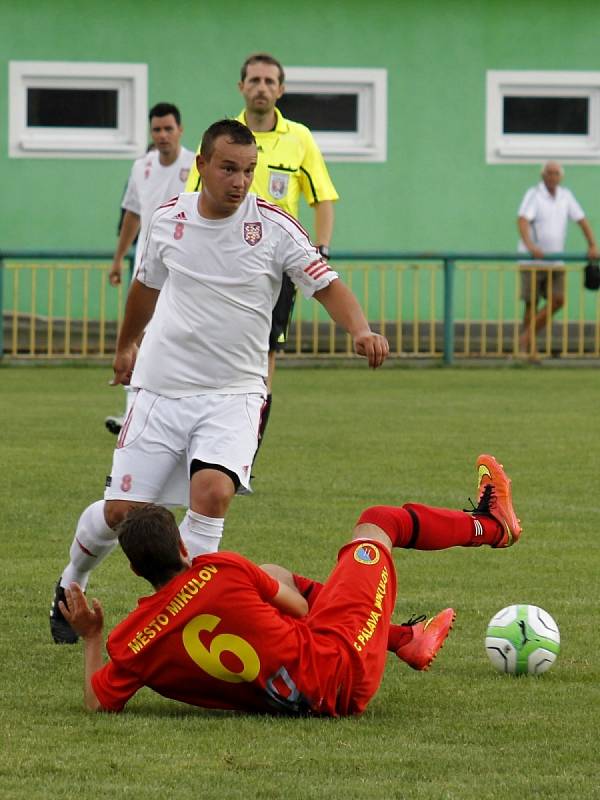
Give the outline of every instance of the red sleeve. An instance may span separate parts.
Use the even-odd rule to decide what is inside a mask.
[[[121,711],[129,699],[144,685],[137,676],[120,668],[112,661],[108,661],[101,669],[94,673],[91,680],[92,686],[97,698],[104,709],[116,712]]]
[[[248,571],[252,573],[253,582],[261,599],[270,603],[279,590],[279,582],[254,563],[247,561],[246,564]]]
[[[261,599],[269,603],[275,596],[279,590],[279,581],[270,576],[261,568],[253,562],[238,554],[226,552],[220,552],[220,556],[226,558],[229,563],[234,564],[238,567],[242,567],[249,576]]]

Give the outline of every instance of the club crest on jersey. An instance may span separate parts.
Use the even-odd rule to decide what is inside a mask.
[[[244,223],[244,239],[249,245],[254,246],[262,239],[262,222],[252,222],[250,223]]]
[[[189,168],[182,168],[180,171],[179,176],[179,180],[182,182],[186,182],[190,172]]]
[[[362,543],[357,546],[354,552],[354,558],[358,563],[368,565],[376,565],[380,559],[380,553],[377,547],[373,544],[369,542]]]
[[[274,199],[280,200],[287,196],[289,180],[290,175],[278,172],[269,172],[269,192]]]

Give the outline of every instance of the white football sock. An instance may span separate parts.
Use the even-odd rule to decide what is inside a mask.
[[[70,561],[63,572],[60,583],[64,588],[72,582],[76,582],[85,590],[90,572],[107,556],[111,553],[118,543],[115,531],[107,525],[104,515],[104,500],[99,500],[86,508],[79,519],[70,551]]]
[[[224,527],[224,518],[213,518],[188,510],[179,527],[181,537],[188,551],[190,558],[207,553],[212,553],[218,551]]]

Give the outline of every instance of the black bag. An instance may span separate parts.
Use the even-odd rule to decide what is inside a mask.
[[[597,291],[600,287],[600,266],[595,262],[588,262],[584,270],[584,285],[587,290]]]

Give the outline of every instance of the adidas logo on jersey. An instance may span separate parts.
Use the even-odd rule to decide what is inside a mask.
[[[184,211],[182,211],[175,215],[174,219],[181,220],[187,220],[187,217]]]

